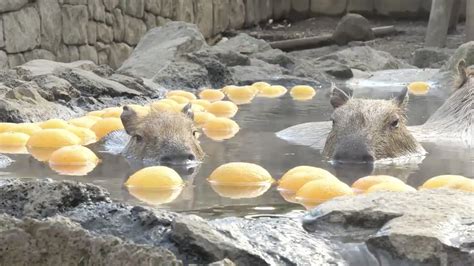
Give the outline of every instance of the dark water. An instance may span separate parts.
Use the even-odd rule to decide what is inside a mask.
[[[287,213],[294,210],[303,210],[303,206],[285,201],[273,185],[264,194],[255,198],[234,199],[217,194],[206,179],[215,168],[228,162],[239,161],[255,163],[264,167],[277,179],[290,168],[301,165],[311,165],[326,169],[334,173],[342,180],[349,184],[359,177],[373,173],[394,175],[406,180],[408,184],[416,187],[432,176],[443,174],[458,174],[474,178],[474,153],[471,149],[455,147],[446,147],[429,144],[423,145],[429,153],[421,163],[395,166],[378,166],[374,169],[335,169],[321,158],[320,151],[301,146],[291,145],[275,136],[276,132],[298,123],[328,120],[332,110],[329,104],[326,91],[319,91],[314,100],[306,102],[294,102],[288,95],[279,99],[256,98],[250,105],[241,106],[235,119],[242,129],[233,139],[221,142],[215,142],[203,136],[201,138],[202,146],[207,154],[205,161],[196,169],[180,170],[187,184],[172,202],[153,206],[158,208],[197,213],[206,216],[246,215],[272,213]],[[0,175],[4,177],[37,178],[51,178],[57,180],[72,180],[91,183],[105,187],[115,200],[136,204],[150,205],[130,194],[122,185],[126,178],[133,173],[127,163],[118,155],[99,153],[102,162],[88,176],[80,177],[58,175],[45,164],[38,162],[29,155],[15,155],[10,157],[16,161],[5,169],[0,169]],[[411,97],[408,116],[410,125],[421,124],[440,106],[443,100],[432,96]],[[233,195],[238,194],[242,197],[249,196],[251,191],[234,191]],[[163,194],[164,199],[169,194]],[[369,97],[374,95],[364,95]]]

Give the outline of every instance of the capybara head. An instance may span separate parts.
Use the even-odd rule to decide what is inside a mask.
[[[348,162],[352,163],[371,162],[382,159],[393,158],[415,154],[426,153],[421,146],[409,132],[406,126],[406,108],[408,100],[408,95],[406,87],[395,97],[390,100],[360,99],[352,98],[352,95],[341,90],[333,86],[330,102],[335,110],[331,116],[332,128],[327,138],[323,151],[323,155],[328,159],[337,162]]]
[[[127,133],[131,137],[123,152],[125,156],[134,160],[141,161],[146,164],[152,164],[179,165],[193,163],[203,159],[204,153],[201,148],[198,139],[198,133],[193,121],[193,114],[190,103],[183,108],[182,112],[176,112],[153,110],[147,115],[142,117],[130,107],[124,106],[121,118],[122,122]]]

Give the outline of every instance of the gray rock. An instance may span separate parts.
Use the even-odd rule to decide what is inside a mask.
[[[113,29],[114,41],[121,42],[124,40],[125,30],[125,26],[124,17],[121,10],[117,8],[113,10],[114,20],[112,27]]]
[[[157,26],[157,22],[156,17],[154,14],[150,13],[145,13],[145,23],[147,31],[151,29],[156,27]]]
[[[415,50],[413,60],[413,65],[420,68],[440,68],[450,57],[448,52],[446,49],[430,47],[420,48]]]
[[[105,21],[105,7],[103,1],[92,0],[88,0],[87,6],[89,11],[89,15],[92,16],[90,17],[96,21],[103,22]]]
[[[206,54],[206,53],[202,54],[199,52],[194,52],[196,53],[191,53],[185,56],[189,61],[197,64],[203,67],[207,70],[208,74],[208,80],[212,87],[216,88],[220,88],[226,85],[235,83],[230,72],[226,66],[220,62],[219,58],[215,55]]]
[[[80,59],[79,50],[77,46],[69,46],[68,49],[69,53],[69,57],[71,61],[78,61]]]
[[[56,57],[54,54],[47,50],[43,49],[34,49],[34,50],[26,52],[23,54],[25,59],[25,61],[29,61],[37,59],[44,59],[53,61],[57,58]]]
[[[474,261],[472,254],[474,250],[474,210],[471,206],[474,202],[474,194],[452,190],[424,190],[413,193],[377,193],[354,197],[341,197],[325,203],[310,212],[304,219],[304,227],[309,231],[322,230],[339,235],[349,241],[364,241],[375,256],[391,265],[472,265]]]
[[[350,0],[311,0],[311,13],[314,14],[335,15],[339,15],[343,14],[346,10],[347,5]]]
[[[207,46],[204,38],[195,25],[182,22],[171,22],[162,27],[155,28],[146,33],[140,41],[131,55],[122,65],[118,70],[125,73],[129,73],[133,75],[148,78],[152,78],[156,73],[176,59],[188,53],[200,50],[202,48]]]
[[[17,53],[32,49],[36,47],[40,44],[40,18],[37,10],[32,7],[27,7],[15,12],[10,12],[3,15],[3,20],[5,44],[5,48],[8,53]]]
[[[347,11],[348,12],[352,12],[367,15],[373,14],[375,4],[373,0],[351,0],[348,2]]]
[[[128,58],[133,51],[133,48],[132,48],[126,44],[122,43],[113,43],[110,47],[109,61],[109,65],[114,69],[115,69],[119,68],[122,63]]]
[[[5,69],[9,68],[8,67],[8,58],[7,54],[3,51],[0,50],[0,70]]]
[[[107,78],[110,80],[115,81],[129,88],[140,92],[151,97],[159,96],[161,92],[161,89],[157,89],[153,86],[150,86],[150,84],[145,82],[142,78],[137,78],[123,75],[119,74],[113,74]]]
[[[63,4],[76,5],[87,5],[87,1],[89,0],[62,0],[63,2]]]
[[[109,59],[108,58],[109,56],[107,52],[102,50],[98,52],[98,58],[99,64],[108,64]]]
[[[41,89],[33,82],[29,82],[21,85],[7,92],[4,96],[0,98],[0,121],[19,122],[38,122],[53,118],[62,118],[67,119],[76,114],[72,110],[62,105],[50,102],[41,97],[38,91]]]
[[[74,68],[86,70],[91,70],[96,68],[96,66],[93,62],[89,61],[79,61],[68,63],[63,63],[51,61],[40,59],[36,60],[30,61],[29,62],[15,68],[17,74],[27,80],[31,80],[35,76],[51,74],[56,74],[64,69]]]
[[[291,10],[291,1],[285,0],[273,0],[273,18],[275,19],[279,19],[288,18],[288,16]]]
[[[56,75],[70,82],[74,87],[80,91],[82,96],[91,96],[96,97],[104,95],[111,96],[111,97],[126,96],[132,97],[141,95],[141,93],[132,89],[128,88],[117,82],[106,79],[101,77],[97,75],[92,72],[79,69],[64,69]]]
[[[26,61],[23,54],[19,53],[17,54],[8,54],[8,64],[10,67],[14,67],[22,64],[26,62]]]
[[[335,42],[339,45],[344,45],[352,41],[366,41],[375,38],[368,20],[362,16],[358,14],[347,14],[340,20],[336,27],[336,29],[332,36]]]
[[[106,11],[110,12],[116,8],[119,4],[119,0],[103,0],[104,6]]]
[[[28,0],[4,0],[0,2],[0,13],[3,13],[11,11],[15,11],[20,9],[28,3]]]
[[[292,10],[291,14],[290,14],[292,19],[294,16],[295,18],[304,17],[308,16],[308,14],[311,9],[311,0],[291,0]]]
[[[230,0],[212,0],[213,4],[213,35],[216,35],[222,32],[227,29],[229,22],[229,4]]]
[[[194,3],[193,1],[183,0],[177,0],[176,3],[178,12],[176,18],[176,20],[194,23],[195,18],[194,9]]]
[[[266,63],[266,62],[256,59],[251,59],[251,64],[247,66],[239,66],[229,67],[235,81],[239,83],[245,83],[254,81],[259,80],[268,80],[276,78],[279,76],[283,75],[282,69],[279,66]]]
[[[197,56],[201,58],[209,57],[213,57],[217,59],[221,63],[226,66],[249,65],[250,65],[250,58],[247,56],[237,52],[230,50],[220,48],[215,46],[210,48],[200,50],[190,54]]]
[[[170,21],[170,19],[159,16],[157,16],[157,26],[163,26],[172,21],[171,19]]]
[[[57,0],[38,0],[38,8],[41,20],[41,47],[48,50],[52,51],[56,51],[58,49],[61,42],[62,23],[61,20],[61,9],[59,5]]]
[[[123,10],[125,14],[138,18],[143,18],[145,9],[145,0],[133,0],[135,1],[120,0],[120,6],[122,10]]]
[[[0,169],[6,168],[7,167],[13,163],[13,160],[6,156],[7,155],[0,154]]]
[[[43,220],[28,219],[24,220],[19,220],[7,215],[1,214],[0,219],[1,223],[0,230],[0,254],[2,264],[9,265],[38,265],[42,264],[49,265],[65,264],[70,265],[80,263],[87,265],[148,265],[181,264],[171,252],[163,248],[139,245],[127,243],[118,238],[109,236],[95,236],[83,229],[77,224],[64,217],[56,217]]]
[[[106,25],[111,26],[113,25],[114,21],[114,15],[110,13],[107,12],[105,15],[105,21]]]
[[[229,14],[233,14],[229,16],[229,21],[228,28],[231,29],[241,29],[245,22],[245,4],[243,0],[234,0],[229,2]]]
[[[244,33],[241,33],[236,36],[226,41],[220,42],[215,47],[221,48],[225,50],[230,50],[244,54],[250,55],[255,53],[262,52],[272,49],[268,43],[263,40],[257,39],[250,36]]]
[[[97,26],[97,40],[103,43],[108,44],[112,42],[114,38],[113,32],[112,28],[108,26],[104,23],[98,23]]]
[[[176,0],[161,0],[161,10],[160,15],[164,17],[172,20],[176,17],[177,13],[177,9]]]
[[[43,98],[49,101],[57,101],[61,100],[65,101],[69,101],[73,98],[80,97],[80,92],[76,89],[67,81],[63,79],[57,77],[53,75],[48,74],[46,75],[42,75],[34,77],[33,80],[38,85],[40,89],[38,91]]]
[[[79,54],[80,60],[89,60],[95,63],[98,63],[98,57],[96,49],[92,46],[86,45],[82,46],[81,46],[77,49],[79,49]]]
[[[267,20],[272,18],[273,6],[273,0],[263,0],[259,1],[258,0],[258,5],[259,13],[258,20],[261,21],[267,21]]]
[[[140,40],[143,35],[145,35],[147,28],[145,24],[142,20],[132,17],[125,15],[124,18],[124,41],[128,44],[132,46],[136,45]]]
[[[295,60],[290,56],[282,51],[278,49],[272,49],[256,53],[251,56],[253,57],[266,62],[270,64],[279,65],[282,67],[287,68],[289,69],[293,67],[295,63]]]
[[[0,48],[3,48],[5,46],[4,35],[3,20],[0,20]]]
[[[158,70],[152,81],[158,84],[169,90],[178,89],[198,89],[204,87],[209,87],[211,84],[209,80],[209,74],[205,67],[198,64],[187,62],[171,62],[166,66]]]
[[[321,70],[317,69],[316,65],[309,61],[305,60],[297,60],[295,65],[292,71],[291,70],[291,74],[296,76],[301,77],[312,79],[317,81],[318,82],[326,84],[330,84],[330,80],[327,74],[326,74]]]
[[[259,21],[258,7],[259,1],[257,0],[246,0],[245,3],[245,23],[244,25],[248,27],[255,26]]]
[[[155,15],[156,16],[160,15],[161,7],[161,0],[145,0],[145,11],[147,11]]]
[[[89,18],[88,11],[86,6],[76,6],[66,5],[62,7],[62,38],[64,43],[70,45],[79,45],[87,43],[87,27]]]
[[[467,66],[474,65],[474,41],[470,41],[470,42],[465,43],[458,47],[453,55],[448,61],[440,70],[443,71],[457,71],[457,66],[459,62],[461,59],[465,60]]]
[[[353,77],[354,76],[352,70],[346,65],[345,65],[333,60],[326,60],[313,64],[314,68],[336,78],[343,79],[349,79]]]
[[[62,44],[61,44],[56,52],[56,60],[60,62],[70,62],[69,50],[68,49],[66,45]]]
[[[212,1],[206,0],[196,0],[195,3],[195,10],[196,8],[195,17],[195,23],[205,37],[211,37],[213,33],[213,5]]]
[[[93,21],[89,21],[87,25],[87,31],[88,41],[89,45],[94,45],[97,41],[97,34],[98,30],[97,27],[97,23]]]

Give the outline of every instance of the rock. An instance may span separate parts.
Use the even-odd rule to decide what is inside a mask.
[[[244,54],[250,55],[255,53],[262,52],[272,49],[268,43],[263,40],[257,39],[250,36],[244,33],[241,33],[236,36],[227,40],[227,41],[220,42],[214,47],[220,48],[224,50],[230,50]]]
[[[89,0],[62,0],[63,4],[76,5],[87,5],[87,1]]]
[[[352,12],[360,14],[369,15],[373,14],[374,9],[374,5],[375,5],[373,0],[349,0],[347,8],[347,12]]]
[[[103,50],[98,52],[98,58],[99,64],[108,64],[108,57],[109,57],[107,52]]]
[[[386,52],[375,50],[369,47],[365,46],[355,46],[357,47],[352,47],[332,53],[325,56],[321,56],[312,62],[319,65],[322,61],[333,60],[345,65],[351,68],[360,70],[365,71],[373,71],[389,69],[414,68],[411,66],[398,59],[395,58]]]
[[[114,15],[112,14],[107,12],[105,15],[105,22],[107,26],[112,26],[114,22]]]
[[[105,22],[105,15],[106,15],[105,11],[105,7],[103,1],[92,0],[88,0],[87,6],[88,8],[89,14],[93,20],[100,22]]]
[[[358,14],[347,14],[337,23],[336,29],[332,36],[335,42],[339,45],[344,45],[352,41],[366,41],[375,38],[368,20],[362,16]]]
[[[128,16],[124,16],[124,41],[129,45],[133,46],[137,44],[140,40],[143,35],[145,35],[147,29],[145,24],[142,20],[132,17]]]
[[[283,19],[288,18],[289,15],[291,10],[291,1],[285,0],[273,0],[273,18],[277,20],[279,19]]]
[[[304,219],[304,228],[310,231],[319,230],[332,233],[344,238],[348,242],[365,242],[374,255],[388,264],[421,265],[427,264],[440,265],[472,265],[474,261],[472,254],[474,250],[474,210],[472,206],[474,199],[474,194],[460,191],[441,190],[423,190],[413,193],[376,193],[359,196],[355,199],[351,197],[342,197],[322,204],[310,212]]]
[[[177,0],[177,9],[181,11],[177,12],[176,20],[188,22],[193,23],[195,18],[194,9],[194,5],[193,1],[183,0]]]
[[[213,57],[217,59],[221,63],[226,66],[249,65],[250,65],[250,61],[249,57],[240,53],[230,50],[220,48],[215,46],[210,48],[200,50],[190,54],[202,58],[209,57]]]
[[[317,66],[311,62],[307,60],[297,60],[296,64],[291,72],[291,74],[299,77],[309,78],[315,80],[320,83],[323,83],[327,85],[331,83],[331,81],[327,75],[321,70],[317,69]]]
[[[80,59],[79,50],[77,46],[69,46],[68,49],[69,53],[69,57],[71,61],[78,61]]]
[[[64,44],[73,45],[79,45],[87,43],[87,27],[89,18],[88,15],[88,11],[86,6],[76,6],[64,5],[62,8],[62,36]]]
[[[26,52],[24,54],[25,61],[29,61],[37,59],[44,59],[53,61],[57,58],[56,57],[54,54],[47,50],[41,49],[34,49],[34,50]]]
[[[9,54],[8,57],[8,64],[10,67],[14,67],[18,65],[20,65],[26,62],[24,55],[19,53],[20,54]]]
[[[103,0],[104,6],[106,11],[110,12],[116,8],[119,4],[119,0]],[[152,1],[156,2],[157,1],[152,0]]]
[[[58,49],[61,42],[62,23],[61,20],[61,9],[59,5],[57,0],[38,0],[38,8],[41,21],[41,48],[52,51],[56,51]]]
[[[197,64],[203,67],[207,70],[208,76],[208,80],[210,84],[213,88],[220,88],[224,86],[229,84],[233,84],[234,81],[230,72],[226,66],[220,62],[219,58],[215,55],[208,54],[204,53],[196,52],[195,53],[191,53],[185,56],[189,61]]]
[[[212,1],[206,0],[196,0],[195,3],[195,23],[198,27],[201,32],[204,36],[205,37],[211,37],[213,33],[213,5]]]
[[[66,68],[66,69],[71,68],[75,68],[87,70],[91,70],[96,68],[96,66],[93,62],[89,61],[79,61],[68,63],[63,63],[45,60],[43,59],[36,59],[15,68],[17,74],[23,78],[23,79],[30,80],[34,77],[39,75],[56,74],[60,71]]]
[[[97,26],[97,39],[98,41],[103,43],[108,44],[112,42],[114,37],[112,28],[108,26],[104,23],[98,23]]]
[[[145,13],[145,23],[147,31],[151,29],[156,27],[157,26],[156,22],[157,23],[155,15],[154,15],[150,13]]]
[[[416,17],[416,13],[418,15],[423,3],[426,3],[426,1],[418,0],[414,0],[399,2],[394,2],[390,0],[380,0],[378,1],[374,1],[375,6],[375,10],[377,14],[387,16],[405,14],[405,16],[410,15]]]
[[[3,21],[5,44],[5,48],[8,53],[17,53],[33,49],[40,44],[40,18],[37,10],[32,7],[22,8],[20,11],[3,14]]]
[[[262,0],[258,1],[258,8],[259,12],[258,21],[262,21],[260,22],[267,21],[268,19],[272,19],[273,4],[273,0]]]
[[[194,63],[184,62],[170,62],[168,65],[160,69],[153,78],[153,82],[154,82],[164,87],[169,90],[178,89],[190,89],[192,90],[211,86],[208,75],[209,74],[206,68]]]
[[[122,65],[118,70],[120,72],[129,73],[134,76],[138,76],[148,78],[152,78],[156,73],[176,59],[188,53],[194,52],[206,47],[207,45],[204,38],[195,25],[183,22],[170,22],[164,26],[153,29],[146,33],[140,41],[131,55]]]
[[[243,0],[232,0],[230,1],[229,2],[229,14],[234,14],[230,16],[229,17],[228,29],[241,29],[245,22],[245,5]]]
[[[0,154],[0,169],[6,168],[7,167],[13,163],[13,160],[6,156],[7,155]]]
[[[82,46],[81,46],[77,49],[79,49],[79,56],[80,60],[89,60],[95,63],[98,63],[98,57],[96,49],[92,46],[86,45]]]
[[[467,66],[474,65],[474,41],[470,41],[470,42],[465,43],[458,47],[454,53],[448,61],[440,70],[441,71],[457,71],[457,66],[460,60],[463,59],[466,63]]]
[[[213,4],[213,35],[216,35],[222,32],[227,29],[229,22],[229,1],[231,0],[212,0]]]
[[[4,37],[3,34],[4,36],[3,20],[0,20],[0,48],[3,48],[5,45]]]
[[[261,52],[256,53],[251,56],[253,57],[266,62],[270,64],[279,65],[282,67],[287,68],[292,68],[295,63],[294,59],[289,56],[289,55],[278,49],[270,49],[272,50],[268,50]]]
[[[17,123],[22,122],[38,122],[53,118],[62,118],[67,119],[75,114],[71,109],[59,104],[49,102],[42,98],[38,91],[40,90],[36,83],[30,82],[21,85],[7,92],[0,100],[0,121],[13,122]]]
[[[94,45],[97,41],[97,34],[98,30],[97,27],[97,23],[93,21],[89,21],[87,25],[87,30],[88,42],[90,45]]]
[[[176,0],[161,0],[161,10],[160,15],[164,17],[172,20],[176,17],[177,11],[177,9]]]
[[[5,69],[9,68],[8,67],[8,58],[7,54],[3,51],[0,50],[0,70]]]
[[[72,99],[80,96],[80,92],[76,89],[67,81],[63,79],[57,77],[53,75],[48,74],[46,75],[42,75],[34,77],[33,80],[40,88],[38,91],[43,98],[49,101],[55,101],[62,100],[67,102]]]
[[[129,88],[142,93],[148,96],[152,97],[156,97],[160,96],[160,95],[163,90],[161,88],[157,90],[155,86],[151,87],[149,83],[145,83],[144,79],[132,77],[119,74],[113,74],[107,79],[114,81],[115,81]]]
[[[20,9],[28,3],[28,0],[2,0],[0,3],[0,13],[2,13],[19,10]]]
[[[131,244],[113,236],[97,236],[90,233],[68,219],[63,217],[56,217],[43,220],[28,219],[24,220],[19,220],[7,215],[1,214],[0,219],[1,223],[0,232],[0,255],[4,264],[9,265],[34,265],[75,264],[79,262],[89,265],[105,264],[110,265],[148,265],[181,264],[170,251],[163,248]]]
[[[135,1],[120,0],[120,6],[122,10],[123,10],[125,14],[132,16],[136,18],[143,18],[144,14],[145,6],[145,0],[133,0]]]
[[[141,93],[132,89],[126,87],[119,83],[101,77],[97,75],[92,72],[79,69],[64,69],[56,75],[68,81],[77,89],[81,92],[81,95],[86,96],[99,97],[97,96],[105,95],[113,97],[124,96],[132,97],[141,95]]]
[[[115,69],[119,68],[122,63],[128,58],[133,51],[133,48],[132,48],[126,44],[122,43],[114,43],[110,46],[109,65],[114,69]]]
[[[336,61],[328,60],[329,61],[324,61],[319,64],[315,65],[317,69],[329,75],[339,79],[349,79],[353,77],[354,76],[352,70],[347,66]]]
[[[239,83],[245,83],[254,81],[259,79],[262,80],[266,79],[266,80],[275,78],[279,76],[283,75],[282,69],[278,66],[266,63],[266,62],[256,59],[251,59],[251,64],[247,66],[239,66],[229,67],[235,81]]]
[[[147,11],[155,15],[156,16],[160,15],[161,7],[161,1],[157,0],[145,0],[145,11]]]
[[[61,44],[56,52],[57,57],[56,60],[60,62],[70,62],[69,50],[68,50],[67,46],[62,44],[62,46]]]
[[[426,47],[424,48],[420,48],[415,50],[413,60],[413,65],[420,68],[439,68],[450,58],[449,54],[446,49],[431,47]]]
[[[235,265],[232,261],[227,258],[226,259],[218,261],[208,264],[210,266],[233,266]]]
[[[244,24],[246,27],[250,27],[254,26],[259,22],[258,20],[259,16],[258,11],[258,4],[259,4],[258,0],[246,0],[245,3],[245,24]]]
[[[113,10],[114,20],[112,28],[113,28],[114,41],[118,42],[122,42],[124,39],[125,31],[125,27],[124,16],[122,15],[122,11],[119,9],[117,8]]]
[[[351,2],[351,0],[311,0],[311,13],[314,14],[335,15],[339,15],[343,14],[346,10],[347,2]]]
[[[291,0],[291,4],[292,8],[291,15],[292,19],[293,17],[296,18],[307,17],[308,13],[310,10],[311,0]]]

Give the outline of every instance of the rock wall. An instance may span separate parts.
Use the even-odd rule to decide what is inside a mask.
[[[294,19],[302,19],[316,15],[340,15],[346,12],[357,12],[370,15],[416,15],[429,12],[431,0],[0,0],[0,69],[13,67],[34,59],[46,59],[64,62],[80,60],[90,60],[99,64],[107,64],[116,69],[126,59],[145,32],[151,28],[165,24],[169,19],[196,23],[205,37],[210,37],[224,30],[254,25],[259,22],[272,18],[277,19],[289,18]]]

